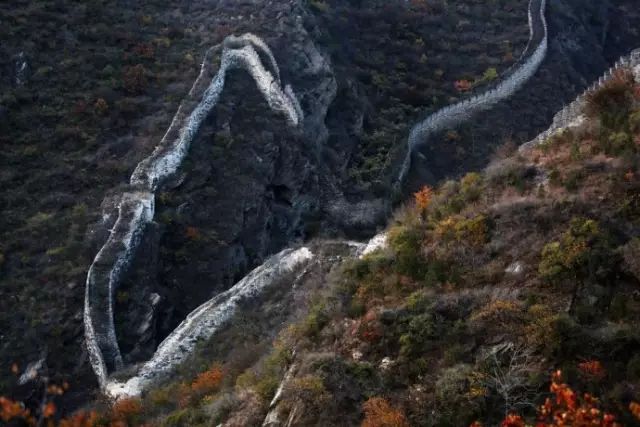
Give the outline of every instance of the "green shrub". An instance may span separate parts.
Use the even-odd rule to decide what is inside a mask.
[[[168,386],[166,387],[160,387],[150,390],[145,399],[145,403],[149,406],[151,410],[157,409],[161,409],[171,407],[175,402],[176,386]]]
[[[434,197],[431,205],[431,209],[433,212],[434,219],[439,220],[460,212],[466,205],[464,197],[461,196],[458,182],[451,180],[444,183],[438,190],[436,197]]]
[[[315,375],[307,375],[305,376],[295,378],[286,385],[285,393],[294,399],[304,402],[307,408],[310,406],[320,410],[323,404],[330,398],[330,396],[325,387],[322,378]]]
[[[541,277],[552,282],[556,282],[568,278],[580,280],[585,279],[595,271],[595,264],[602,256],[604,237],[596,221],[575,216],[571,221],[568,230],[562,234],[559,240],[546,244],[542,250],[541,259],[538,270]]]
[[[427,266],[426,272],[424,276],[424,282],[426,286],[435,286],[441,284],[448,283],[457,284],[460,280],[461,273],[459,264],[452,260],[440,260],[436,259],[430,261]]]
[[[208,419],[206,415],[202,410],[191,408],[185,408],[173,412],[166,417],[162,423],[162,427],[190,427],[198,425],[204,425]]]
[[[329,318],[327,314],[325,305],[322,303],[317,303],[311,307],[307,316],[301,323],[300,328],[301,333],[308,338],[316,338],[320,332],[328,322]]]
[[[634,146],[632,136],[623,130],[618,132],[614,132],[608,135],[608,139],[607,142],[603,148],[604,148],[605,153],[612,154],[619,154],[626,150],[633,149]]]
[[[431,303],[431,299],[422,291],[416,291],[408,296],[406,299],[406,308],[412,312],[424,312],[429,307]]]
[[[430,341],[436,336],[436,326],[431,313],[428,312],[417,315],[410,316],[405,322],[402,328],[402,333],[399,338],[400,349],[399,354],[404,357],[411,358],[423,353],[428,346]]]
[[[629,119],[629,123],[630,131],[633,132],[640,132],[640,110],[637,110],[630,114]]]
[[[525,187],[525,179],[527,168],[519,161],[512,158],[508,158],[499,162],[493,163],[486,169],[485,174],[486,179],[491,187],[498,188],[508,186],[516,187],[519,191],[523,191]]]
[[[280,379],[272,375],[266,375],[259,380],[255,385],[255,389],[258,394],[263,401],[264,402],[268,402],[272,399],[276,392],[280,382]]]
[[[459,221],[455,226],[455,232],[456,240],[475,247],[481,247],[488,241],[489,235],[489,227],[487,218],[483,215],[479,215],[475,217]]]
[[[487,81],[492,81],[498,78],[498,73],[496,69],[497,68],[491,67],[486,70],[483,74],[482,80]]]
[[[436,420],[435,425],[446,427],[456,427],[464,425],[470,425],[480,413],[484,396],[474,391],[481,387],[471,366],[466,364],[459,364],[452,367],[444,369],[440,374],[435,384],[436,407],[434,413]]]
[[[582,156],[580,150],[580,145],[576,142],[574,142],[571,146],[570,153],[570,157],[572,161],[577,161],[581,160]]]
[[[584,174],[582,170],[570,170],[567,174],[563,182],[564,186],[568,191],[575,192],[578,188],[580,183],[584,178]]]
[[[366,313],[366,306],[361,300],[357,298],[353,298],[349,304],[347,312],[348,316],[352,318],[356,318],[360,317]]]
[[[422,232],[417,227],[395,226],[388,231],[388,243],[395,256],[395,269],[400,273],[411,277],[415,279],[420,279],[424,276],[425,270],[425,261],[422,255],[421,247],[423,238]]]
[[[467,202],[477,201],[482,193],[483,188],[482,185],[483,179],[480,173],[472,172],[467,174],[461,179],[460,184],[460,192],[466,203]]]

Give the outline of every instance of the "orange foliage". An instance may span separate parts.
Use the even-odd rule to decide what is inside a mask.
[[[98,418],[97,414],[94,412],[78,412],[69,418],[61,420],[58,427],[91,427],[95,426]]]
[[[561,371],[556,371],[552,376],[550,390],[555,398],[547,398],[545,402],[538,410],[538,421],[534,426],[539,427],[621,427],[614,415],[602,411],[598,405],[598,399],[586,393],[581,399],[567,384],[562,382]],[[523,427],[527,425],[522,417],[517,414],[510,414],[501,422],[500,427]],[[590,361],[584,363],[585,369],[599,371],[603,368],[598,361]],[[631,413],[640,420],[640,404],[632,403],[630,407]],[[479,422],[475,422],[469,427],[483,427]]]
[[[140,400],[136,398],[125,398],[119,400],[114,403],[111,409],[112,419],[119,421],[128,420],[141,414],[143,409],[142,404]]]
[[[414,193],[415,204],[420,213],[424,216],[428,207],[431,203],[433,195],[433,191],[430,187],[425,185],[418,192]]]
[[[640,404],[636,402],[631,402],[631,404],[629,406],[630,412],[631,410],[632,415],[640,421]]]
[[[224,375],[223,374],[222,367],[218,364],[214,364],[210,369],[198,375],[191,385],[191,391],[201,394],[207,394],[216,391],[219,387],[222,381]]]
[[[472,86],[471,82],[467,80],[459,80],[454,82],[454,86],[457,91],[461,92],[465,92],[470,90]]]
[[[21,419],[25,421],[29,425],[35,425],[35,420],[31,415],[29,410],[25,408],[21,402],[17,402],[4,397],[0,397],[0,419],[6,423],[13,419]]]
[[[94,427],[98,421],[98,417],[96,412],[88,412],[80,411],[68,418],[59,419],[57,425],[54,420],[58,410],[54,402],[45,398],[41,408],[41,416],[44,421],[44,425],[51,427],[55,425],[59,427]],[[1,426],[8,422],[10,425],[31,426],[41,425],[22,402],[17,402],[0,395],[0,418]],[[66,381],[60,386],[53,384],[47,385],[46,392],[46,396],[59,396],[69,389],[69,385]],[[110,427],[116,427],[119,420],[114,423],[110,423]],[[125,422],[124,427],[128,426]]]
[[[601,362],[597,360],[589,360],[578,364],[578,368],[583,375],[590,377],[594,379],[601,379],[605,377],[606,372]]]
[[[554,395],[555,399],[547,398],[544,405],[540,407],[539,412],[540,420],[539,427],[569,426],[574,426],[579,427],[583,426],[616,427],[621,426],[615,420],[613,415],[601,411],[598,406],[598,400],[589,394],[584,394],[583,398],[579,400],[578,396],[567,384],[562,382],[560,370],[553,374],[550,390]]]
[[[54,384],[53,385],[49,385],[47,388],[47,394],[52,395],[63,395],[65,390],[64,388]]]
[[[216,392],[219,388],[224,377],[224,374],[221,365],[216,363],[208,370],[199,374],[193,381],[191,384],[184,383],[180,385],[177,395],[177,403],[180,408],[185,408],[202,396]]]
[[[46,418],[52,417],[56,413],[57,409],[55,404],[53,402],[49,402],[44,406],[43,411],[43,416]]]
[[[500,425],[502,427],[525,427],[525,423],[522,417],[518,415],[514,414],[509,414],[502,422]]]
[[[362,427],[408,427],[409,425],[405,415],[400,410],[393,407],[384,399],[379,397],[374,397],[367,400],[363,405],[363,409],[365,413],[365,418],[362,423]]]

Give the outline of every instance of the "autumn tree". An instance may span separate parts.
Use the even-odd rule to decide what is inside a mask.
[[[29,409],[25,408],[24,404],[12,400],[5,397],[0,397],[0,418],[4,423],[15,422],[19,420],[24,421],[26,425],[35,425],[35,419],[32,415]]]
[[[362,423],[362,427],[408,427],[409,425],[405,415],[402,411],[390,405],[388,401],[380,397],[372,397],[363,404],[363,409],[365,414],[365,418]]]
[[[216,391],[220,386],[224,376],[221,365],[216,363],[208,370],[199,374],[191,385],[191,390],[196,393],[201,394],[208,394]]]
[[[552,376],[550,390],[553,396],[546,399],[544,404],[539,407],[537,413],[538,422],[534,426],[539,427],[621,427],[614,415],[603,411],[599,406],[599,400],[593,396],[586,393],[581,396],[563,382],[561,371],[556,371]],[[518,413],[509,413],[499,426],[503,427],[526,427],[530,425]],[[636,418],[640,419],[640,405],[632,403],[629,409]],[[482,427],[482,424],[476,421],[470,427]]]
[[[142,402],[137,398],[124,398],[116,401],[111,408],[111,417],[114,422],[124,422],[130,425],[135,425],[136,421],[138,421],[143,409]]]
[[[562,381],[562,375],[561,371],[556,371],[552,376],[550,390],[553,394],[553,398],[547,398],[545,402],[538,410],[540,423],[538,425],[542,427],[567,426],[589,426],[612,427],[620,426],[614,415],[604,412],[599,407],[599,403],[598,399],[586,393],[581,397]]]
[[[431,203],[433,196],[433,191],[431,187],[424,185],[418,192],[414,193],[415,206],[419,214],[423,220],[426,219],[427,214],[427,210]]]

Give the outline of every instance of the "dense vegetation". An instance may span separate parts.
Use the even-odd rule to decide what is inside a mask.
[[[474,91],[480,91],[516,61],[525,47],[529,34],[527,23],[527,3],[520,0],[496,0],[489,6],[480,1],[411,1],[399,8],[396,2],[327,0],[309,2],[325,30],[319,35],[319,44],[328,47],[339,79],[339,90],[346,93],[363,91],[370,103],[354,129],[359,148],[348,164],[352,184],[370,185],[382,180],[404,145],[410,126],[426,114],[462,99]],[[333,114],[350,114],[351,105],[341,105]]]
[[[98,218],[100,203],[107,190],[126,182],[135,164],[158,140],[198,69],[196,59],[199,36],[186,28],[179,17],[169,19],[158,12],[167,6],[164,2],[148,2],[144,10],[130,5],[120,7],[106,1],[92,1],[81,4],[61,1],[17,1],[0,6],[2,69],[0,104],[0,165],[0,210],[0,322],[21,333],[4,335],[0,356],[3,365],[31,360],[45,347],[51,352],[64,355],[70,343],[82,340],[81,310],[84,278],[94,251],[88,226]],[[79,361],[60,357],[49,362],[51,370],[70,372]],[[27,65],[17,85],[17,78],[15,52],[22,52]],[[9,387],[6,376],[0,375],[0,390]]]
[[[270,409],[299,425],[428,426],[492,425],[525,426],[540,418],[544,425],[561,425],[556,418],[604,426],[633,425],[640,415],[640,279],[640,89],[630,73],[621,73],[604,88],[589,97],[586,122],[560,133],[528,153],[516,153],[506,145],[487,169],[419,191],[411,202],[397,212],[388,231],[388,247],[360,259],[344,262],[312,300],[304,317],[282,329],[275,342],[252,344],[255,319],[243,319],[230,339],[204,343],[197,355],[170,380],[139,398],[96,402],[93,408],[64,420],[56,404],[73,388],[56,376],[26,405],[0,397],[0,421],[10,424],[80,426],[164,425],[173,426],[261,424]],[[0,111],[4,164],[15,166],[0,172],[4,212],[0,245],[1,323],[45,330],[49,352],[63,354],[70,341],[81,339],[78,291],[61,303],[65,310],[50,309],[60,287],[79,288],[88,259],[82,243],[90,215],[87,205],[96,205],[112,179],[126,181],[130,169],[97,148],[106,131],[125,137],[130,122],[149,114],[150,94],[164,93],[164,85],[194,71],[193,58],[183,56],[192,35],[134,12],[124,26],[139,22],[139,32],[111,39],[116,49],[94,46],[106,56],[96,64],[74,60],[71,51],[57,48],[56,36],[37,39],[54,60],[70,61],[78,77],[69,82],[50,70],[35,70],[32,80],[40,95],[18,88],[3,93],[2,105],[11,106],[11,112]],[[368,70],[362,81],[379,96],[364,137],[363,152],[376,161],[367,167],[367,159],[354,159],[353,178],[371,180],[387,160],[398,122],[404,124],[419,105],[398,97]],[[0,31],[28,31],[29,16],[50,17],[53,26],[62,12],[77,20],[73,28],[90,43],[104,21],[119,28],[119,20],[97,1],[73,11],[59,10],[63,2],[40,2],[28,9],[1,10],[12,25]],[[490,81],[513,57],[500,64],[470,60],[479,67],[466,76],[445,69],[450,82],[432,105],[448,102],[477,83]],[[357,2],[312,2],[320,15],[358,14]],[[183,237],[190,242],[204,242],[201,230],[187,227]],[[168,115],[185,87],[174,88],[175,94],[162,102]],[[99,76],[100,86],[82,85],[81,74]],[[464,12],[464,8],[433,9],[434,17]],[[387,103],[410,106],[398,114],[379,108]],[[44,131],[41,142],[28,130],[38,121]],[[289,371],[280,398],[273,407],[269,404]],[[409,6],[414,12],[427,6],[418,0]],[[42,187],[53,190],[50,198],[42,197]],[[401,43],[413,43],[419,34],[412,34]],[[66,96],[50,88],[65,86]],[[240,338],[244,344],[228,351]],[[368,142],[377,134],[381,144]],[[33,277],[41,288],[33,292]],[[333,16],[334,25],[346,24]],[[382,7],[371,13],[389,13]],[[31,331],[23,339],[36,339]],[[360,52],[367,61],[376,59]]]
[[[238,376],[232,368],[223,382],[235,388],[235,392],[219,392],[185,407],[173,399],[159,401],[158,395],[179,396],[169,390],[186,386],[180,382],[152,392],[144,399],[147,416],[155,417],[174,407],[172,417],[161,416],[169,425],[187,425],[213,416],[222,421],[240,415],[260,420],[288,366],[295,363],[295,376],[286,383],[279,411],[296,411],[296,422],[305,425],[357,424],[365,416],[365,425],[468,425],[478,419],[492,426],[513,410],[535,419],[534,407],[543,403],[550,373],[561,368],[563,376],[554,378],[555,390],[563,383],[599,397],[600,414],[612,413],[624,424],[634,423],[629,404],[639,400],[640,286],[638,225],[640,221],[638,154],[640,91],[629,73],[622,73],[589,99],[587,123],[566,130],[526,154],[501,155],[482,173],[470,173],[458,181],[447,181],[434,191],[427,188],[416,194],[415,202],[399,211],[388,233],[389,248],[348,263],[330,286],[333,290],[310,307],[308,316],[282,332],[269,357]],[[366,422],[378,410],[388,414],[394,422],[374,424]],[[587,399],[579,405],[596,405]]]
[[[507,146],[486,170],[416,192],[414,201],[398,211],[387,233],[388,246],[365,257],[345,262],[310,306],[305,317],[283,329],[266,356],[243,369],[237,352],[232,359],[207,360],[208,344],[172,381],[148,392],[142,399],[124,399],[92,416],[94,426],[112,423],[188,426],[227,422],[231,425],[261,424],[282,379],[287,376],[278,403],[270,408],[293,420],[296,425],[433,426],[496,425],[523,426],[537,419],[545,425],[631,425],[638,420],[640,393],[640,264],[640,191],[640,89],[630,73],[621,72],[603,88],[588,97],[587,120],[564,130],[529,152],[507,154]]]
[[[106,236],[97,224],[100,220],[100,203],[126,183],[136,163],[153,149],[165,131],[177,107],[197,73],[202,52],[231,33],[256,32],[271,44],[279,61],[284,61],[282,28],[273,28],[278,8],[256,12],[253,4],[232,2],[216,4],[185,2],[168,9],[166,2],[151,1],[93,0],[80,5],[67,0],[17,1],[0,4],[0,131],[0,211],[0,323],[12,325],[0,345],[0,364],[5,367],[16,361],[22,366],[40,358],[43,353],[57,356],[48,360],[50,373],[58,379],[95,383],[81,350],[83,287],[87,267]],[[237,164],[246,164],[247,140],[261,146],[270,141],[264,130],[277,134],[280,122],[263,113],[262,100],[245,76],[233,76],[229,83],[229,97],[222,102],[206,136],[215,142],[202,145],[196,156],[220,159],[234,174],[221,167],[213,168],[219,175],[210,177],[210,164],[203,166],[192,158],[183,167],[200,192],[194,196],[186,191],[165,191],[157,198],[158,219],[163,235],[161,252],[162,274],[168,283],[211,281],[211,271],[227,269],[229,242],[237,238],[228,222],[213,223],[205,210],[196,218],[182,213],[181,206],[195,197],[208,206],[224,205],[208,180],[236,174],[238,186],[254,171],[248,166],[239,174]],[[419,18],[429,12],[417,3],[408,10],[402,4],[392,13],[376,6],[373,16],[383,31],[389,25],[396,26],[400,43],[383,54],[400,53],[426,34],[417,32]],[[518,32],[515,54],[526,38],[525,13],[521,4],[493,20],[492,27]],[[168,320],[161,334],[171,329],[182,316],[207,298],[211,290],[198,285],[187,294],[187,303],[181,305],[177,294],[185,295],[181,286],[175,286],[177,318]],[[429,101],[437,91],[440,105],[450,101],[438,93],[443,85],[447,94],[458,96],[452,80],[462,78],[457,65],[449,77],[431,79],[420,91]],[[496,52],[469,73],[478,78],[487,68],[504,66],[496,62],[505,53],[493,42],[473,49]],[[458,12],[462,1],[456,1],[448,8],[437,8],[437,17],[450,16],[449,26],[475,11]],[[118,297],[119,310],[128,311],[139,295],[124,286]],[[316,8],[321,29],[341,7],[339,2],[323,12]],[[0,392],[6,392],[16,384],[4,371],[0,373]],[[445,47],[423,48],[433,62],[446,53]],[[456,46],[467,41],[456,36],[451,42],[451,58],[465,53]],[[395,136],[397,148],[404,143],[406,119],[396,117],[404,130]],[[240,272],[233,271],[220,280],[220,288],[234,282]],[[394,88],[413,76],[406,70],[393,78]],[[122,333],[125,350],[133,348],[137,338]],[[411,28],[403,31],[400,23],[412,13]],[[231,116],[231,133],[219,127]],[[349,7],[349,16],[361,13],[355,3]],[[409,55],[412,61],[419,59],[417,44]],[[133,329],[117,315],[121,330]],[[339,73],[350,74],[349,64],[343,64]],[[342,19],[331,31],[341,31],[345,24]],[[375,65],[380,77],[386,64]],[[359,56],[375,45],[372,39]],[[372,89],[370,75],[362,81]],[[369,162],[365,153],[356,163]],[[385,103],[393,101],[385,88]],[[371,151],[374,164],[381,158]],[[508,37],[498,30],[495,37]],[[376,101],[375,111],[384,106]],[[366,25],[365,15],[358,21]],[[320,37],[330,43],[329,35]]]

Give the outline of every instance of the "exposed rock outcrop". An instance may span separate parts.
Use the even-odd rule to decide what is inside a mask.
[[[224,87],[227,73],[236,68],[245,69],[253,78],[258,88],[273,110],[284,114],[290,126],[296,126],[302,121],[301,110],[290,85],[284,91],[279,81],[279,70],[271,64],[277,78],[263,66],[260,57],[252,46],[257,46],[269,58],[274,61],[267,46],[256,37],[250,34],[240,37],[230,37],[222,52],[220,68],[202,94],[200,90],[208,80],[206,76],[212,74],[210,50],[206,56],[199,76],[194,84],[187,100],[180,107],[163,139],[151,155],[138,164],[131,178],[132,190],[124,193],[118,207],[118,217],[107,241],[97,255],[88,272],[85,301],[85,333],[91,362],[100,383],[104,386],[109,373],[122,367],[122,359],[116,336],[114,321],[114,296],[123,274],[130,264],[147,223],[154,219],[154,192],[164,181],[175,173],[187,154],[190,145],[202,122],[217,102]],[[188,114],[185,110],[195,104]],[[194,101],[201,97],[196,105]]]

